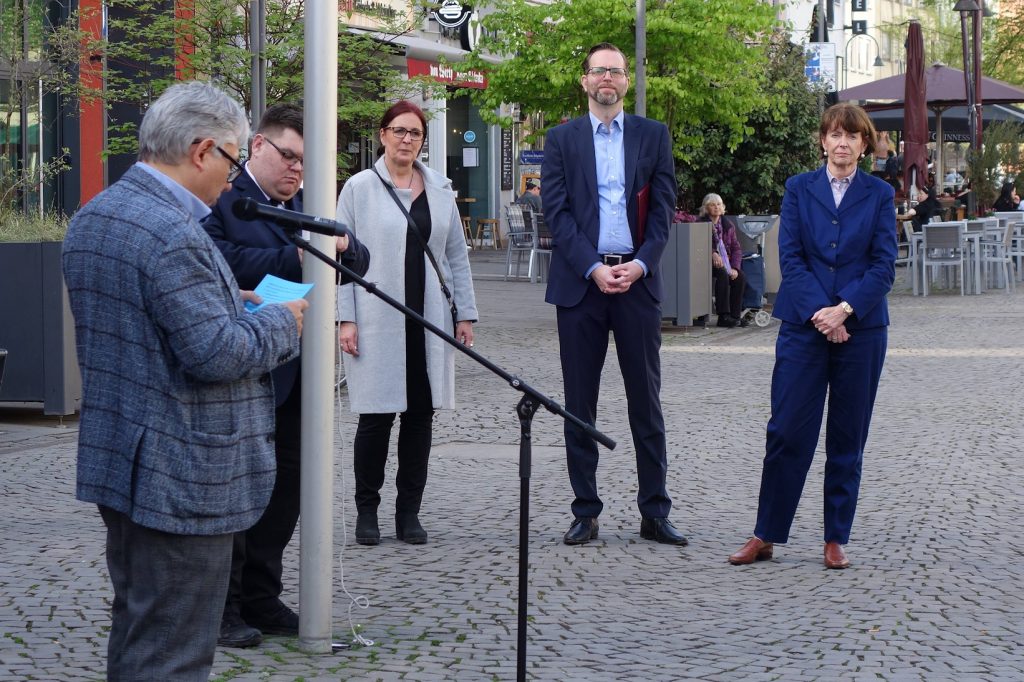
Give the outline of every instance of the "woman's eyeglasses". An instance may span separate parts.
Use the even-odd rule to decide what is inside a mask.
[[[424,131],[419,129],[410,129],[403,127],[398,127],[388,126],[383,129],[389,130],[396,139],[403,140],[407,135],[414,141],[421,140],[424,136]]]

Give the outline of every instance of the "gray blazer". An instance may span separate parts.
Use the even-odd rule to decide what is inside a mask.
[[[405,318],[385,303],[353,284],[347,284],[339,289],[339,320],[357,322],[359,357],[344,355],[351,411],[359,413],[386,413],[401,412],[407,409],[405,369]],[[405,283],[405,251],[408,222],[380,180],[371,170],[365,170],[349,178],[339,195],[337,219],[348,226],[373,255],[365,277],[397,300],[404,302]],[[423,176],[432,225],[428,246],[437,261],[458,308],[459,319],[476,321],[478,317],[466,241],[449,179],[416,161],[416,167]],[[454,348],[427,331],[425,337],[428,375],[434,408],[454,408]],[[451,314],[432,265],[425,259],[424,317],[452,334]],[[385,181],[393,184],[382,157],[374,166]],[[411,190],[395,188],[407,210],[411,207]]]
[[[267,506],[274,480],[274,398],[268,371],[299,353],[299,339],[292,314],[281,305],[268,306],[256,313],[245,312],[234,276],[207,234],[179,201],[147,171],[134,166],[117,182],[82,208],[71,222],[64,245],[63,267],[76,329],[76,341],[83,382],[76,490],[78,499],[111,507],[146,527],[177,534],[208,535],[235,532],[252,526]]]

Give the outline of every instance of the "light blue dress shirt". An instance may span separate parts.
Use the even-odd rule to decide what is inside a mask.
[[[623,134],[624,113],[620,111],[612,121],[610,128],[603,123],[590,111],[589,115],[594,137],[597,186],[599,201],[599,236],[597,248],[599,254],[627,254],[635,251],[628,223]],[[588,278],[601,263],[596,263],[585,273]],[[637,259],[646,276],[648,270],[646,264]]]
[[[211,208],[205,204],[190,191],[169,176],[154,167],[142,162],[134,164],[149,173],[173,194],[181,203],[186,210],[194,217],[197,222],[201,222],[205,217],[211,213]]]

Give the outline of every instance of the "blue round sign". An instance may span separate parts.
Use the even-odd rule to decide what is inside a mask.
[[[477,136],[475,132],[471,130],[467,130],[464,134],[464,141],[467,143],[472,143],[475,141]]]

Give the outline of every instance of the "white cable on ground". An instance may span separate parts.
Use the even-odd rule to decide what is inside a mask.
[[[343,592],[349,599],[347,610],[349,625],[354,644],[365,646],[371,646],[375,643],[358,632],[359,627],[353,622],[353,607],[365,610],[371,605],[369,599],[363,595],[355,596],[350,593],[345,585],[344,554],[347,544],[347,524],[346,511],[348,495],[345,485],[346,473],[343,468],[341,478],[341,506],[343,541],[339,554],[339,564],[340,584]],[[338,352],[336,366],[335,398],[336,400],[335,411],[336,417],[342,408],[341,401],[341,392],[346,383],[339,339],[337,340]],[[336,441],[339,455],[343,452],[340,420],[336,419]],[[343,457],[338,456],[338,461],[343,461]]]

